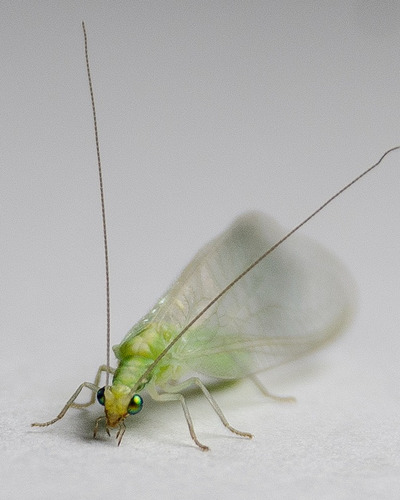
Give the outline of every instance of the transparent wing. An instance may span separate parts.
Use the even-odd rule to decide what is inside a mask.
[[[224,378],[237,378],[266,369],[297,357],[320,346],[341,331],[349,318],[352,310],[354,290],[350,276],[341,264],[326,250],[311,240],[294,235],[245,276],[202,316],[174,347],[174,363],[185,365],[190,369],[215,377]],[[166,294],[156,305],[127,335],[132,335],[150,321],[173,326],[176,334],[226,286],[263,253],[287,233],[270,218],[260,213],[249,213],[238,218],[228,229],[199,252]]]

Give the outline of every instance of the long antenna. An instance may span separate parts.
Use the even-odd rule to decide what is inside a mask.
[[[87,35],[84,21],[82,22],[85,50],[85,56],[88,80],[90,93],[94,127],[95,140],[97,157],[98,170],[101,205],[103,232],[104,253],[105,261],[106,295],[107,332],[106,335],[106,386],[109,385],[110,359],[110,290],[109,267],[108,249],[106,223],[105,203],[102,172],[100,152],[98,130],[94,96],[89,61]]]
[[[367,174],[378,166],[382,162],[384,158],[392,152],[400,149],[400,146],[395,146],[386,151],[377,162],[368,168],[338,191],[301,222],[297,225],[278,241],[274,244],[232,281],[207,304],[179,333],[168,345],[153,362],[140,377],[131,391],[131,394],[134,394],[142,383],[145,383],[154,368],[158,363],[166,354],[180,339],[195,322],[200,319],[211,306],[212,306],[224,295],[239,281],[263,260],[303,226],[313,218],[328,205],[345,191]]]

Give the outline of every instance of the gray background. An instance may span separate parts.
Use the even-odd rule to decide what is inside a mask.
[[[338,255],[352,271],[358,286],[359,313],[346,334],[324,351],[294,365],[268,373],[261,378],[272,392],[297,396],[295,406],[265,400],[248,381],[215,394],[233,425],[256,434],[253,442],[229,436],[201,396],[189,399],[199,436],[212,450],[204,455],[191,442],[179,404],[161,405],[149,401],[141,414],[131,419],[122,445],[118,450],[113,439],[91,439],[93,421],[100,410],[71,411],[60,424],[45,430],[29,428],[30,422],[51,419],[82,380],[91,380],[98,365],[104,361],[104,290],[102,241],[91,112],[84,63],[81,21],[87,22],[103,157],[111,258],[113,343],[117,343],[129,328],[148,309],[200,247],[246,209],[262,210],[290,228],[390,147],[400,143],[400,8],[397,1],[357,1],[338,2],[161,2],[0,2],[0,61],[1,343],[0,490],[2,498],[105,498],[134,495],[141,498],[313,498],[397,498],[400,485],[399,386],[399,153],[395,153],[373,174],[350,191],[303,230]]]

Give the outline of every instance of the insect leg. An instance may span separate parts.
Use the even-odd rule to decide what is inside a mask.
[[[163,388],[170,393],[179,392],[191,386],[196,385],[200,388],[206,398],[214,410],[217,414],[224,426],[230,430],[231,432],[244,437],[251,438],[253,437],[251,433],[240,431],[231,426],[224,415],[221,409],[213,397],[200,379],[196,377],[192,377],[177,385],[167,385],[163,387]]]
[[[94,383],[95,386],[99,387],[100,379],[103,372],[106,373],[108,370],[111,375],[112,374],[116,371],[112,367],[107,367],[107,365],[100,365],[97,371]],[[71,404],[71,407],[76,408],[84,408],[90,406],[95,403],[96,399],[96,392],[93,391],[91,397],[89,401],[85,403],[75,403],[75,402]]]
[[[203,451],[207,451],[210,449],[201,443],[198,439],[195,432],[192,419],[184,397],[182,394],[176,393],[168,393],[159,394],[153,384],[149,384],[146,388],[153,399],[157,401],[180,401],[182,406],[189,430],[191,436],[196,445]]]
[[[84,387],[86,387],[93,391],[94,394],[96,394],[99,388],[92,383],[84,382],[77,389],[71,397],[67,402],[59,414],[53,419],[47,422],[39,423],[32,423],[31,426],[36,426],[43,427],[48,426],[53,424],[62,418],[68,410],[69,408],[73,406],[75,400],[78,396]]]
[[[270,398],[279,402],[290,403],[296,402],[296,398],[291,396],[281,396],[273,394],[269,392],[258,378],[257,376],[253,375],[249,375],[248,377],[257,387],[262,393],[264,396]]]

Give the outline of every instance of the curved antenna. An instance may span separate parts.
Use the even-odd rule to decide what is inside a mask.
[[[207,304],[180,332],[160,354],[140,377],[131,391],[132,396],[142,384],[147,382],[148,378],[155,367],[166,354],[180,339],[194,323],[202,317],[208,309],[209,309],[224,295],[239,281],[263,260],[303,226],[313,218],[328,205],[345,191],[380,164],[386,156],[392,152],[400,149],[400,146],[395,146],[386,151],[377,162],[368,168],[338,191],[301,222],[297,225],[266,251],[232,281]]]
[[[84,39],[85,55],[87,74],[90,94],[93,119],[98,169],[99,183],[101,203],[103,234],[105,265],[106,291],[106,311],[107,319],[106,348],[106,386],[109,385],[110,359],[110,290],[109,267],[108,248],[106,224],[105,202],[100,152],[98,131],[94,95],[91,76],[88,51],[88,44],[85,23],[82,21],[82,26]]]

